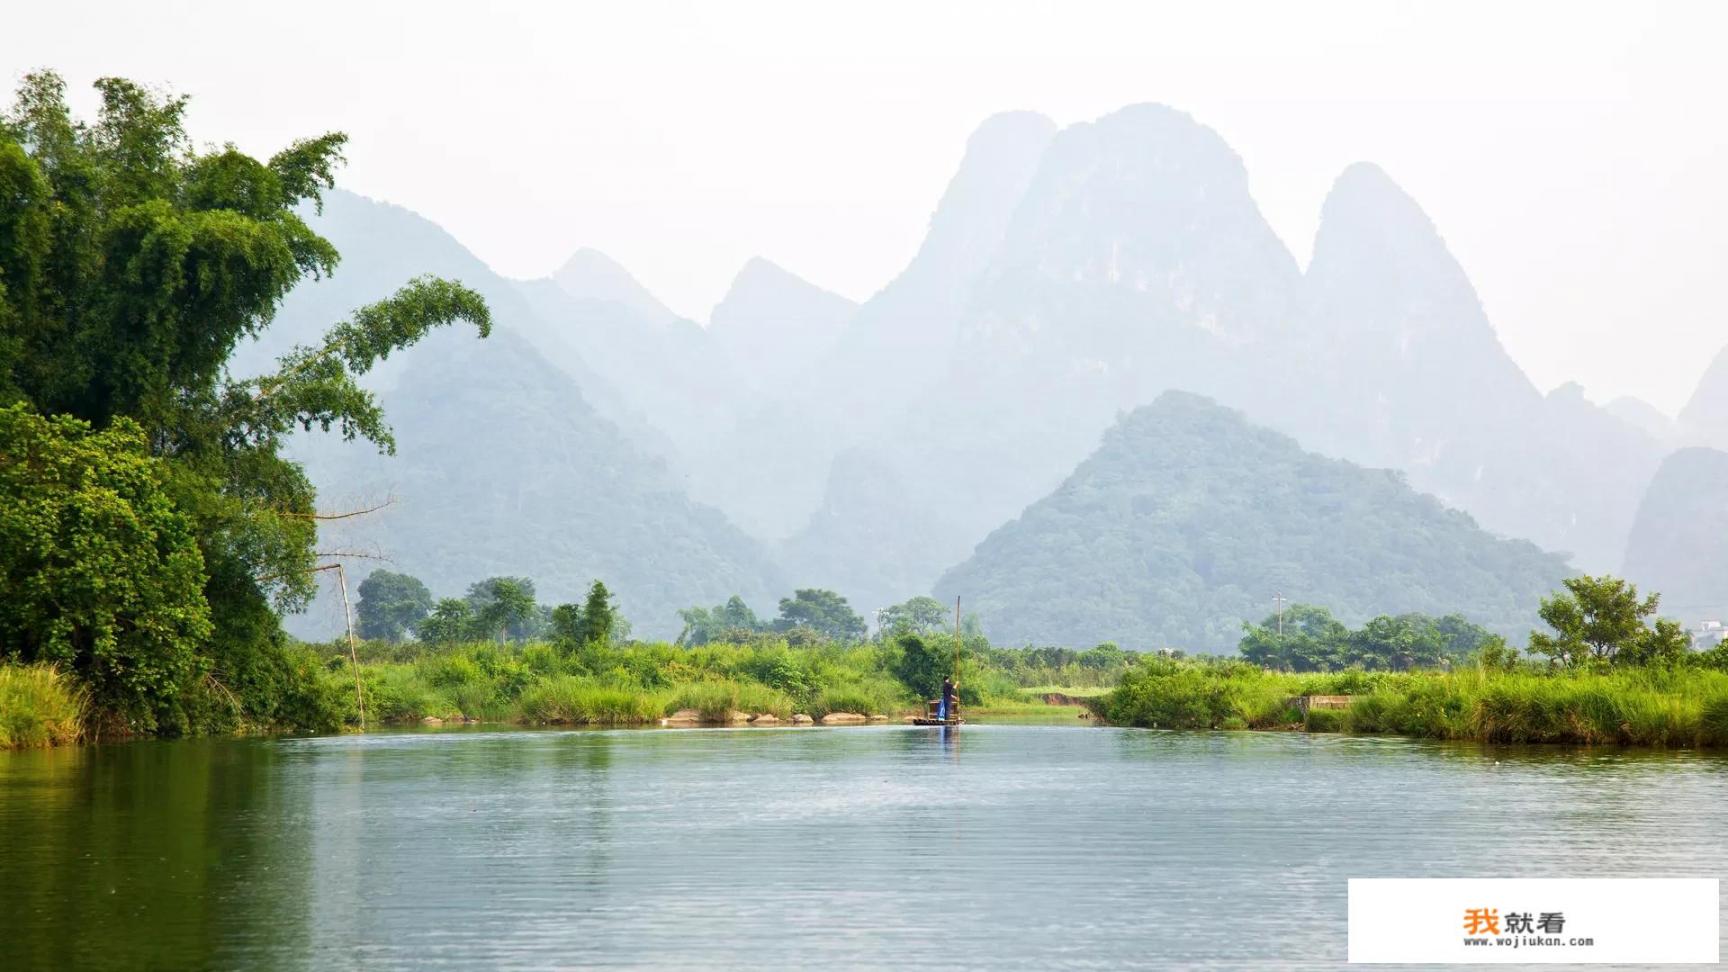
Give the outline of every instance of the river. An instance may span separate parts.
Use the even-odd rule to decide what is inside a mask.
[[[155,741],[0,755],[0,968],[328,969],[629,968],[1332,968],[1344,964],[1345,879],[1354,876],[1722,876],[1728,867],[1728,760],[1701,754],[1515,749],[1300,734],[1198,733],[982,724],[955,731],[916,728],[403,732],[321,738]]]

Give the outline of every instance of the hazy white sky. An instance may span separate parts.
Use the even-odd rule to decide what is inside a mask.
[[[52,66],[80,91],[104,73],[153,82],[193,95],[193,135],[265,154],[294,137],[339,128],[353,137],[342,185],[428,215],[505,275],[544,276],[582,245],[617,257],[674,309],[703,321],[741,263],[757,253],[850,298],[867,298],[907,261],[974,125],[993,112],[1026,107],[1072,124],[1141,100],[1173,104],[1213,127],[1244,157],[1257,201],[1299,259],[1306,262],[1323,197],[1336,174],[1354,160],[1377,161],[1425,207],[1473,278],[1506,346],[1542,388],[1577,379],[1598,400],[1634,393],[1671,412],[1680,407],[1710,357],[1728,341],[1728,56],[1728,4],[1527,3],[912,2],[504,3],[298,0],[294,3],[64,1],[11,5],[0,20],[0,73]]]

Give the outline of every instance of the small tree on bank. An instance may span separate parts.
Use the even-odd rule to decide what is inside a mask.
[[[1658,611],[1660,595],[1654,593],[1640,599],[1636,586],[1618,577],[1585,575],[1564,581],[1566,590],[1543,600],[1539,614],[1554,633],[1532,632],[1529,644],[1530,653],[1548,656],[1554,665],[1570,668],[1596,666],[1661,664],[1683,660],[1689,652],[1689,640],[1679,624],[1665,618],[1646,624]]]
[[[553,610],[551,623],[555,637],[569,646],[607,645],[627,637],[629,626],[619,612],[616,597],[601,580],[594,580],[582,605],[564,604]]]

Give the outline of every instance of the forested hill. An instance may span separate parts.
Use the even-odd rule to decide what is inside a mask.
[[[1294,601],[1330,605],[1341,619],[1355,624],[1377,614],[1458,612],[1495,630],[1522,635],[1537,622],[1538,600],[1570,573],[1564,560],[1523,541],[1504,540],[1481,530],[1470,517],[1410,488],[1399,474],[1305,453],[1293,439],[1249,423],[1241,414],[1192,393],[1168,392],[1117,421],[1098,448],[1060,487],[984,540],[970,559],[947,573],[936,586],[939,598],[964,594],[994,641],[1082,645],[1114,640],[1128,647],[1226,650],[1239,640],[1243,620],[1264,618],[1279,593]]]
[[[252,346],[236,357],[236,367],[255,365],[260,354],[309,337],[377,294],[390,292],[412,273],[433,272],[460,279],[486,296],[496,327],[486,342],[439,334],[395,356],[369,378],[395,431],[397,455],[382,456],[366,446],[315,433],[295,437],[291,448],[304,462],[326,512],[362,508],[389,498],[389,507],[371,515],[324,524],[319,549],[388,557],[384,566],[420,577],[439,595],[460,595],[472,581],[495,574],[532,577],[543,602],[575,601],[593,580],[603,577],[642,636],[668,637],[677,632],[677,609],[741,594],[754,605],[767,605],[783,585],[767,550],[710,508],[691,501],[676,473],[644,447],[650,439],[605,417],[594,399],[617,394],[568,353],[553,363],[539,346],[564,323],[539,317],[511,283],[495,276],[438,227],[402,208],[334,192],[313,225],[345,254],[334,277],[296,289],[271,330],[275,346]],[[341,629],[339,600],[321,596],[304,617],[287,621],[298,634],[328,638]],[[351,560],[351,577],[365,575],[374,561]]]

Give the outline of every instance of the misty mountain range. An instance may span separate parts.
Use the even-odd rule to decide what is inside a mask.
[[[439,333],[369,375],[399,436],[393,459],[313,435],[296,445],[327,509],[394,496],[388,509],[332,527],[321,547],[380,553],[445,595],[491,573],[532,576],[545,600],[570,600],[595,576],[616,588],[640,635],[675,634],[677,609],[739,594],[765,612],[794,585],[836,588],[864,613],[924,592],[965,595],[994,639],[1079,644],[1187,639],[1193,647],[1226,647],[1238,623],[1271,607],[1270,574],[1218,575],[1207,550],[1248,549],[1219,509],[1281,510],[1241,521],[1267,548],[1340,512],[1386,529],[1334,531],[1337,542],[1381,547],[1281,589],[1286,598],[1331,604],[1347,622],[1384,612],[1454,609],[1508,631],[1534,624],[1535,599],[1566,571],[1629,571],[1632,581],[1687,590],[1686,619],[1728,612],[1728,593],[1712,575],[1728,545],[1720,464],[1728,447],[1728,349],[1676,420],[1630,398],[1597,407],[1570,384],[1543,395],[1504,351],[1465,273],[1419,206],[1372,164],[1347,168],[1326,199],[1310,265],[1301,268],[1254,204],[1242,162],[1215,132],[1174,109],[1142,104],[1066,129],[1030,112],[998,115],[978,128],[909,266],[860,306],[759,258],[747,263],[706,326],[674,315],[613,260],[584,249],[548,280],[502,280],[434,224],[392,205],[334,192],[313,223],[344,255],[337,274],[292,293],[264,339],[239,351],[231,367],[244,374],[420,272],[455,277],[484,293],[498,320],[492,339]],[[1170,508],[1171,471],[1121,453],[1194,438],[1199,428],[1241,448],[1204,454],[1218,489],[1181,479],[1188,504],[1217,501],[1218,511]],[[1433,557],[1410,597],[1365,570],[1416,524],[1442,523],[1449,555]],[[1112,481],[1122,503],[1063,504],[1063,494],[1101,465],[1139,478]],[[1312,496],[1290,492],[1291,478],[1328,468],[1322,456],[1353,470]],[[296,629],[328,637],[340,616],[317,606]],[[1206,407],[1169,407],[1171,389],[1206,397]],[[1530,541],[1528,555],[1499,555],[1496,537]],[[1176,544],[1167,531],[1201,521],[1209,532]],[[1396,489],[1358,478],[1373,469],[1396,470]],[[1061,511],[1074,529],[1025,531]],[[1156,535],[1157,557],[1136,555]],[[1028,601],[1068,604],[1057,614]]]

